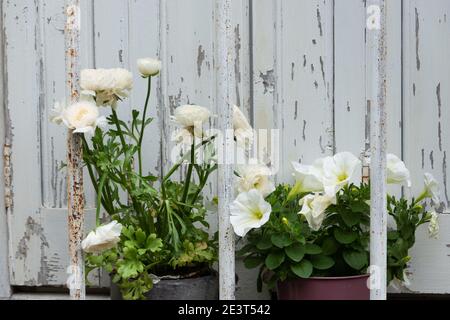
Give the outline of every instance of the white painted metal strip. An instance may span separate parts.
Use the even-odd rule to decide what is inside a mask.
[[[371,300],[386,300],[387,237],[387,198],[386,175],[386,66],[386,44],[385,40],[386,34],[386,21],[385,0],[370,0],[367,4],[367,36],[369,57],[372,57],[366,62],[371,66],[369,74],[372,80],[370,87],[369,85],[370,115],[371,159],[371,171],[370,175],[371,187],[370,259],[370,263],[372,267],[371,274]]]
[[[223,136],[222,143],[222,161],[219,165],[218,193],[219,197],[219,264],[220,286],[220,300],[235,300],[235,239],[230,220],[230,210],[229,206],[232,201],[233,193],[233,168],[232,163],[233,135],[232,131],[233,125],[231,98],[232,98],[233,66],[233,40],[231,26],[231,0],[217,0],[217,18],[216,23],[218,59],[217,64],[217,103],[219,114],[219,129]]]

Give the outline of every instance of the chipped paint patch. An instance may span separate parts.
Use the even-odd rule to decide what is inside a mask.
[[[197,60],[197,69],[198,77],[201,77],[202,67],[203,63],[205,60],[205,51],[202,46],[203,45],[199,45],[198,49]]]
[[[265,74],[261,72],[259,77],[262,79],[262,83],[264,87],[264,94],[266,94],[268,92],[272,93],[274,91],[275,85],[275,76],[274,71],[273,69],[269,69]]]

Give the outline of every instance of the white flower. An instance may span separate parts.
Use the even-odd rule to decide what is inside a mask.
[[[236,169],[239,176],[237,179],[237,191],[240,193],[247,192],[253,189],[257,190],[265,197],[274,191],[275,189],[274,183],[268,178],[272,173],[268,167],[264,165],[256,164],[258,165],[250,165],[240,166]]]
[[[62,107],[60,104],[56,104],[54,111],[59,113],[52,118],[52,121],[59,124],[64,123],[68,128],[74,130],[73,133],[89,133],[93,134],[98,126],[103,126],[106,122],[106,118],[100,115],[98,107],[94,103],[87,101],[80,101],[80,102],[73,104],[66,108]]]
[[[181,126],[184,130],[181,131],[179,137],[178,135],[178,140],[186,140],[187,136],[187,132],[196,137],[200,138],[204,138],[204,133],[202,127],[203,123],[211,117],[211,112],[206,108],[201,106],[193,105],[184,105],[177,108],[176,109],[172,118],[177,124]]]
[[[235,232],[238,236],[243,237],[252,229],[261,227],[269,220],[271,212],[271,207],[269,203],[264,200],[264,198],[259,191],[253,189],[248,192],[242,193],[236,199],[230,206],[231,215],[230,220]]]
[[[349,184],[355,173],[357,168],[361,165],[361,161],[352,154],[348,152],[344,152],[336,154],[332,157],[328,157],[320,159],[316,162],[315,166],[319,172],[322,170],[321,175],[322,173],[324,187],[327,193],[335,193],[340,190],[344,186]],[[335,190],[331,191],[328,190]]]
[[[400,184],[406,182],[408,187],[411,187],[410,173],[403,161],[395,155],[391,154],[387,154],[387,184]]]
[[[97,105],[102,106],[110,105],[115,108],[119,99],[127,97],[129,92],[132,88],[133,84],[133,76],[128,70],[119,68],[117,69],[85,69],[81,71],[80,84],[83,94],[95,96]]]
[[[430,222],[428,228],[428,230],[430,238],[437,238],[439,234],[439,215],[434,211],[430,213],[431,217]]]
[[[425,197],[427,197],[431,198],[435,205],[439,205],[440,203],[440,194],[439,185],[438,181],[434,178],[432,174],[428,173],[424,173],[424,182],[425,188],[423,192],[425,195]]]
[[[157,75],[160,72],[161,68],[161,61],[157,59],[151,58],[143,58],[137,60],[138,69],[142,76],[146,77],[153,76]]]
[[[295,162],[291,162],[294,169],[294,176],[296,180],[296,184],[294,188],[296,189],[296,193],[318,192],[324,190],[321,174],[317,167],[313,166],[305,165]]]
[[[314,231],[318,231],[320,228],[326,216],[326,209],[334,202],[334,198],[326,195],[314,194],[309,194],[300,200],[300,205],[302,205],[302,210],[298,213],[304,215],[310,227]]]
[[[104,251],[115,247],[120,240],[120,237],[122,229],[122,225],[116,221],[112,221],[111,223],[98,227],[97,229],[89,233],[87,237],[82,241],[82,248],[85,252],[90,253],[100,253]]]
[[[254,136],[253,129],[249,122],[243,113],[238,106],[234,105],[233,112],[233,118],[234,134],[236,141],[237,145],[241,147],[248,147],[253,144]]]

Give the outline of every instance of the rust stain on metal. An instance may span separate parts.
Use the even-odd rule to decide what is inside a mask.
[[[84,264],[81,244],[83,236],[84,222],[84,205],[85,201],[84,197],[82,159],[82,141],[79,135],[69,130],[67,144],[67,186],[68,208],[69,250],[71,272],[74,280],[70,288],[70,294],[72,299],[77,300],[85,299],[84,270]],[[66,40],[66,71],[67,93],[70,98],[71,103],[77,102],[79,95],[79,81],[80,63],[79,59],[80,41],[80,0],[69,0],[66,11],[67,21],[65,30]]]
[[[12,180],[12,176],[11,153],[11,145],[9,144],[5,144],[3,150],[3,155],[4,167],[3,171],[4,179],[5,190],[4,191],[5,203],[5,207],[8,211],[8,209],[12,209],[13,205],[13,201]]]

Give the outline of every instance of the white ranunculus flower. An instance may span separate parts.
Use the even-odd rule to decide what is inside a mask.
[[[206,108],[201,106],[195,105],[184,105],[175,109],[174,115],[172,118],[176,123],[184,129],[181,133],[179,139],[186,140],[187,136],[186,133],[188,132],[196,137],[200,138],[204,138],[203,125],[211,116],[211,112]]]
[[[428,173],[424,173],[424,182],[425,188],[423,192],[427,198],[431,198],[435,205],[439,205],[441,201],[440,198],[440,192],[439,185],[438,181],[434,178],[432,174]]]
[[[257,190],[265,197],[274,191],[275,189],[274,183],[269,178],[272,174],[271,170],[267,166],[259,164],[254,165],[238,166],[237,170],[236,170],[239,176],[237,179],[237,191],[240,193],[247,192],[253,189]]]
[[[59,124],[64,123],[68,128],[74,130],[73,133],[88,133],[93,134],[98,126],[103,126],[106,122],[106,118],[100,115],[98,107],[94,103],[87,101],[80,101],[80,102],[73,104],[66,108],[63,107],[59,104],[56,105],[54,111],[60,113],[52,118],[52,121]]]
[[[261,227],[269,220],[271,212],[271,205],[265,201],[261,193],[257,190],[254,189],[247,192],[239,194],[235,201],[230,206],[230,213],[231,211],[230,221],[236,234],[241,237],[243,237],[252,229]]]
[[[334,198],[326,195],[316,194],[309,194],[300,200],[300,204],[302,208],[299,214],[304,215],[310,227],[313,231],[318,231],[322,225],[323,222],[326,216],[326,209],[334,202]]]
[[[80,84],[82,90],[82,94],[87,95],[91,95],[95,97],[97,105],[101,106],[105,106],[109,105],[115,108],[117,104],[117,101],[128,96],[129,92],[133,86],[133,78],[132,73],[125,69],[118,68],[116,69],[85,69],[81,71]]]
[[[253,144],[254,138],[254,134],[253,129],[248,120],[238,106],[234,105],[233,110],[233,119],[234,133],[237,145],[241,147],[248,147]]]
[[[138,69],[142,76],[146,77],[155,76],[160,73],[161,67],[161,61],[157,59],[151,58],[142,58],[137,60]]]
[[[430,238],[437,238],[439,234],[439,214],[434,211],[430,213],[431,217],[430,224],[429,222],[428,230]]]
[[[332,194],[338,191],[344,186],[350,183],[357,169],[361,165],[361,161],[352,154],[348,152],[343,152],[337,154],[332,157],[328,157],[318,160],[314,166],[321,172],[323,179],[322,181],[324,185],[325,191]],[[331,193],[330,190],[334,190]]]
[[[305,165],[295,162],[291,162],[294,169],[294,176],[296,180],[295,188],[297,193],[318,192],[324,189],[323,185],[321,172],[314,166]]]
[[[407,183],[407,187],[411,187],[410,173],[403,161],[393,154],[387,154],[387,184],[396,184]]]
[[[82,248],[85,252],[90,253],[100,253],[104,251],[115,247],[120,240],[121,231],[123,226],[115,220],[109,223],[110,224],[103,225],[88,234],[88,235],[82,242]]]

